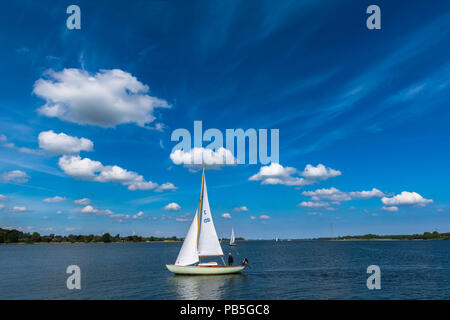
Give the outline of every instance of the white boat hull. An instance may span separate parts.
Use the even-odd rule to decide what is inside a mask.
[[[239,273],[246,267],[244,266],[212,266],[214,265],[206,266],[208,265],[202,266],[188,266],[170,265],[166,265],[168,270],[175,274],[190,275],[219,275]]]

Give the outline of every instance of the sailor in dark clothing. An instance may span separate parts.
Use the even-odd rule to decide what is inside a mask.
[[[234,260],[231,253],[229,253],[228,256],[228,265],[231,266],[233,264]]]

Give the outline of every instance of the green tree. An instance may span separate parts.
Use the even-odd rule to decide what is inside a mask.
[[[31,237],[31,241],[34,242],[39,242],[40,240],[40,234],[38,232],[34,232]]]
[[[112,238],[110,234],[108,233],[104,233],[106,234],[103,234],[101,238],[102,242],[107,243],[111,242],[112,240]]]

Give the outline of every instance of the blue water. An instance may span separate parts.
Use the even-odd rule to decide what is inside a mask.
[[[165,267],[165,263],[173,263],[182,243],[70,244],[0,245],[0,299],[450,299],[450,241],[386,241],[368,242],[256,241],[251,242],[239,242],[237,247],[223,246],[225,253],[232,251],[236,262],[248,257],[251,266],[240,275],[216,276],[173,276]],[[68,290],[66,286],[66,267],[73,264],[81,268],[81,290]],[[366,270],[369,265],[378,265],[381,269],[381,290],[368,290],[366,284],[367,276]]]

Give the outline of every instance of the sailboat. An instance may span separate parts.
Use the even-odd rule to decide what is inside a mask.
[[[229,246],[236,246],[237,244],[235,242],[235,237],[234,230],[232,227],[232,231],[230,239]]]
[[[205,179],[205,171],[203,168],[201,189],[200,196],[200,203],[178,255],[174,264],[170,264],[166,265],[167,269],[175,274],[194,275],[217,275],[237,273],[241,272],[245,267],[245,265],[233,266],[219,265],[215,262],[200,263],[200,257],[215,257],[224,255],[215,229],[209,204]]]

